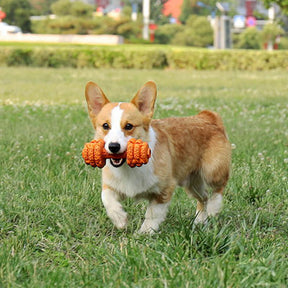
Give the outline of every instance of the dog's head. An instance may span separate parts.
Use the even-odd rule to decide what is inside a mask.
[[[154,111],[154,106],[157,94],[156,84],[154,82],[150,81],[140,88],[130,103],[111,103],[98,85],[92,82],[88,82],[86,86],[85,94],[90,118],[96,132],[95,137],[97,139],[104,139],[105,143],[105,149],[110,153],[123,153],[127,148],[127,141],[132,138],[141,139],[144,141],[149,141],[149,132],[150,124]],[[115,160],[111,160],[111,164],[116,167],[120,167],[124,163],[123,159]]]

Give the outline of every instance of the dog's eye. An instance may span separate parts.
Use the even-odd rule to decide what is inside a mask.
[[[128,130],[128,131],[133,129],[133,125],[129,123],[126,124],[124,129],[127,130]]]
[[[108,123],[104,123],[102,126],[104,130],[109,130],[110,128]]]

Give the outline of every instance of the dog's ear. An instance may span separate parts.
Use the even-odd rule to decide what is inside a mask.
[[[86,85],[85,91],[85,95],[87,103],[89,115],[94,126],[95,119],[98,114],[102,108],[105,104],[109,103],[109,101],[100,87],[95,83],[90,81]]]
[[[142,113],[146,116],[150,118],[152,118],[154,111],[154,107],[156,99],[157,93],[157,87],[154,81],[149,81],[140,88],[134,97],[131,101],[131,103],[135,105],[139,110]]]

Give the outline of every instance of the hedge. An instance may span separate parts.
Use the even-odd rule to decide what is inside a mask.
[[[169,53],[167,60],[169,67],[176,69],[214,70],[248,70],[252,71],[261,70],[284,69],[288,69],[288,51],[267,51],[257,50],[259,51],[251,50],[205,50],[191,51],[185,50],[187,51],[174,51]]]
[[[89,67],[100,68],[153,69],[162,69],[166,68],[177,69],[212,70],[249,70],[253,71],[257,70],[288,69],[288,51],[274,51],[270,52],[266,51],[236,50],[215,50],[170,48],[152,47],[135,48],[113,47],[64,47],[32,47],[26,48],[18,47],[2,46],[0,49],[0,66],[21,66],[44,67],[65,67],[82,68]]]

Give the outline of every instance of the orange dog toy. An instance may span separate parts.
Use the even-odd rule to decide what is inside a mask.
[[[132,168],[136,166],[139,167],[143,165],[143,164],[147,164],[151,155],[151,151],[149,147],[147,142],[144,142],[140,139],[137,140],[133,138],[128,141],[127,146],[127,151],[123,153],[119,154],[111,154],[106,151],[104,147],[105,143],[103,139],[96,140],[86,143],[82,151],[82,156],[86,164],[95,167],[103,168],[106,163],[106,159],[110,158],[117,159],[126,158],[127,164]]]

